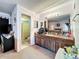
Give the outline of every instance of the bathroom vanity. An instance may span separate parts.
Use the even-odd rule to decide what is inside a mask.
[[[35,34],[35,44],[45,48],[51,51],[56,53],[57,52],[59,48],[64,48],[66,46],[70,46],[74,45],[74,41],[72,37],[67,37],[60,35],[55,35],[51,34],[53,35],[47,34]]]

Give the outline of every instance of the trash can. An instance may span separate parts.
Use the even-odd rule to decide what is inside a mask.
[[[14,36],[12,36],[8,38],[4,37],[6,36],[1,35],[1,40],[2,52],[6,52],[15,48],[13,47],[15,46],[14,43]]]

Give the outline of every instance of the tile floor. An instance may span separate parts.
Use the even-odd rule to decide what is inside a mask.
[[[55,54],[50,51],[49,51],[46,49],[40,47],[36,45],[32,46],[29,46],[23,49],[22,51],[18,52],[11,51],[4,53],[0,53],[0,59],[54,59],[55,55]]]

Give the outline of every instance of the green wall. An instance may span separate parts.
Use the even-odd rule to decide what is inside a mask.
[[[31,21],[29,16],[23,15],[22,16],[22,28],[21,26],[22,32],[22,41],[25,42],[29,40],[26,38],[30,37],[30,29]]]

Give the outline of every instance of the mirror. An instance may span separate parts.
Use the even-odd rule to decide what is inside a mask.
[[[71,32],[70,25],[70,15],[68,14],[66,15],[57,16],[55,17],[47,18],[48,22],[48,26],[49,32],[54,33],[66,35],[68,32]]]

